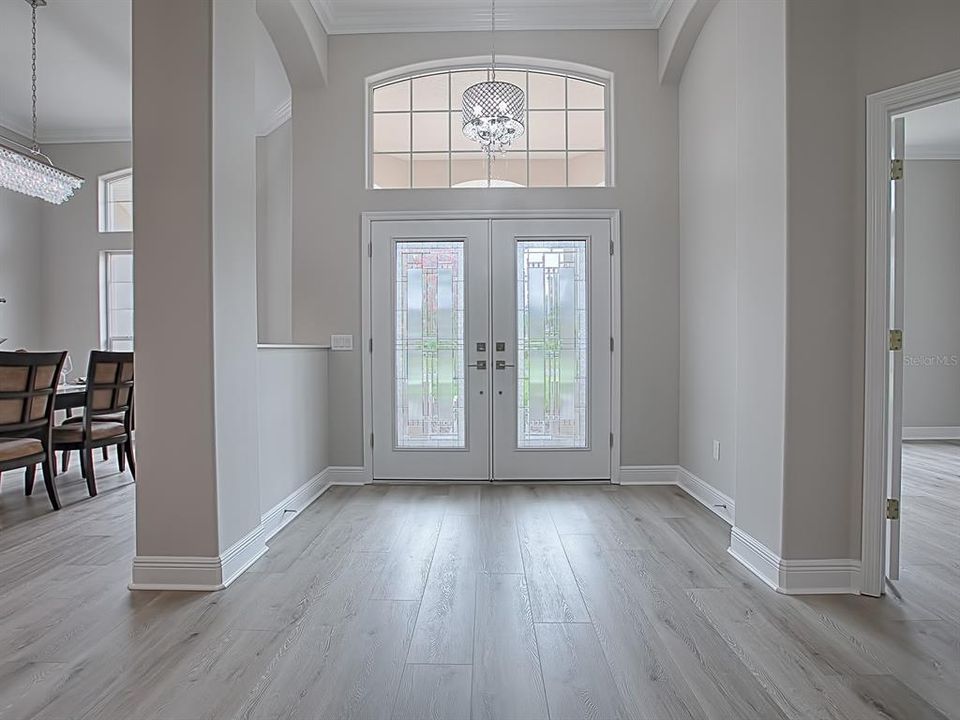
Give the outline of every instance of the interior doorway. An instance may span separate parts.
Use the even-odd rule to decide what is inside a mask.
[[[873,595],[899,591],[922,576],[928,578],[919,593],[928,604],[956,573],[955,563],[960,547],[960,520],[949,511],[960,507],[960,356],[960,331],[955,331],[955,317],[960,308],[960,288],[954,279],[960,256],[960,129],[960,72],[953,72],[868,97],[868,248],[862,592]],[[953,587],[944,596],[954,596],[959,588]]]
[[[614,301],[616,266],[615,214],[568,216],[369,217],[367,302],[369,373],[365,373],[365,390],[369,398],[370,460],[374,480],[509,481],[548,480],[612,480],[614,463],[614,418],[620,414],[614,395],[617,344]]]

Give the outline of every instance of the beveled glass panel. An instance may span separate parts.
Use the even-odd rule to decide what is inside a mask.
[[[373,187],[385,189],[409,188],[411,181],[411,156],[407,154],[379,154],[373,156]]]
[[[404,152],[410,150],[410,114],[405,113],[389,114],[375,114],[373,121],[373,152]]]
[[[602,187],[606,185],[606,165],[604,152],[571,152],[569,156],[568,173],[568,186],[573,187]]]
[[[587,404],[588,371],[587,244],[584,240],[525,240],[517,242],[517,448],[588,448]]]
[[[413,188],[449,188],[449,155],[445,152],[442,153],[413,153]]]
[[[567,82],[568,104],[569,109],[605,109],[605,86],[596,83],[569,78]]]
[[[430,448],[462,449],[466,447],[466,409],[463,404],[465,397],[465,319],[464,246],[462,241],[405,241],[396,243],[395,288],[395,441],[397,449]]]
[[[373,112],[406,111],[410,110],[410,99],[411,85],[409,80],[405,80],[376,88],[373,92]]]
[[[527,139],[530,150],[564,150],[566,146],[566,113],[562,111],[530,111],[526,114],[528,118]]]
[[[601,111],[569,111],[568,116],[568,147],[571,151],[578,150],[603,150],[605,146],[605,112]]]
[[[527,163],[526,154],[522,152],[508,152],[500,155],[496,155],[492,158],[490,166],[491,187],[527,186]]]
[[[449,114],[445,112],[424,112],[413,114],[413,152],[432,151],[447,151],[449,147]]]
[[[528,107],[532,109],[562,109],[566,107],[565,77],[561,76],[543,73],[530,72],[529,79]]]
[[[430,110],[450,110],[449,83],[449,73],[434,74],[413,79],[412,83],[413,99],[413,111]]]
[[[530,152],[529,157],[529,187],[562,187],[566,185],[566,152]]]
[[[474,152],[475,153],[453,153],[451,160],[451,187],[487,187],[487,177],[488,167],[486,154]]]

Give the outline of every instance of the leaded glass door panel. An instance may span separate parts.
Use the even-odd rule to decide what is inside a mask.
[[[610,247],[610,223],[605,220],[523,220],[493,220],[492,241],[493,438],[493,476],[494,480],[569,479],[610,479],[611,286]]]
[[[480,220],[375,222],[373,226],[372,291],[372,321],[375,350],[373,354],[374,470],[377,479],[487,480],[490,476],[489,370],[486,366],[489,322],[489,221]]]

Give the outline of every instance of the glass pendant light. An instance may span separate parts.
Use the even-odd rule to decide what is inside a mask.
[[[463,93],[462,127],[464,135],[477,143],[489,155],[505,152],[514,140],[524,134],[525,93],[519,86],[508,82],[496,81],[496,46],[495,42],[496,24],[496,0],[491,1],[491,33],[492,43],[490,80],[469,86]]]
[[[56,204],[61,204],[72,196],[75,190],[79,189],[83,183],[83,179],[55,166],[47,155],[42,153],[37,140],[37,21],[36,17],[37,7],[46,6],[46,0],[25,0],[32,8],[32,146],[28,147],[6,137],[0,137],[7,146],[0,145],[0,187],[12,190]],[[21,150],[10,146],[18,146]]]

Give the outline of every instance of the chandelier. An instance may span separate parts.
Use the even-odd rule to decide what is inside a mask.
[[[469,86],[463,93],[462,127],[464,135],[477,143],[489,155],[505,152],[514,140],[524,133],[524,116],[525,100],[524,91],[517,85],[507,82],[496,81],[496,47],[495,43],[496,23],[496,0],[491,1],[491,39],[492,47],[490,80]]]
[[[32,7],[32,146],[28,147],[6,137],[0,137],[7,147],[0,145],[0,186],[26,195],[39,198],[58,205],[69,199],[84,182],[82,178],[55,167],[49,157],[42,153],[37,140],[37,22],[36,15],[37,7],[46,5],[46,0],[25,0]],[[12,147],[13,145],[20,147],[22,151]]]

